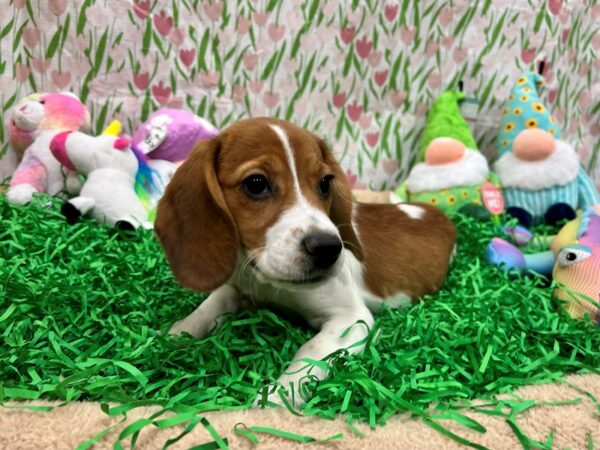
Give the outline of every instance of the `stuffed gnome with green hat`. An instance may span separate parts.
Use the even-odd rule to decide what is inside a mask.
[[[498,158],[493,168],[501,183],[506,203],[507,213],[518,219],[521,224],[526,227],[539,223],[555,224],[562,220],[571,220],[575,218],[577,209],[600,203],[600,197],[594,186],[593,182],[582,167],[578,156],[571,145],[561,138],[561,131],[546,106],[542,104],[537,89],[544,79],[537,73],[527,73],[518,79],[511,92],[507,106],[504,110],[502,123],[497,139]]]
[[[427,116],[427,121],[422,137],[418,163],[413,167],[406,181],[395,192],[401,200],[423,202],[437,206],[446,214],[451,216],[459,211],[480,217],[490,217],[483,205],[482,196],[482,186],[486,184],[496,191],[497,196],[502,196],[490,172],[486,158],[477,150],[477,145],[469,127],[458,108],[465,94],[458,91],[446,91],[435,100]]]

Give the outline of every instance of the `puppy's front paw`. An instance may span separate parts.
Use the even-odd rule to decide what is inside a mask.
[[[203,337],[206,333],[206,327],[204,327],[201,320],[190,320],[187,318],[182,320],[175,323],[169,330],[168,335],[179,335],[185,333],[187,333],[197,338]]]
[[[168,332],[169,335],[177,335],[181,334],[185,332],[189,332],[185,327],[183,324],[184,320],[180,320],[180,321],[175,322]]]
[[[273,406],[283,406],[283,403],[280,401],[276,401],[280,398],[278,397],[276,400],[273,394],[268,394],[263,402],[263,395],[262,391],[259,391],[257,398],[253,401],[252,406],[253,409],[258,409],[267,408]],[[272,402],[275,405],[271,405]]]
[[[287,400],[288,404],[292,405],[296,409],[299,405],[293,404],[295,403],[289,395],[285,392],[281,386],[276,386],[270,385],[263,388],[264,389],[268,389],[269,393],[263,402],[263,394],[262,389],[259,393],[257,397],[254,401],[252,405],[253,409],[257,409],[273,407],[287,407],[286,403],[285,403],[281,397],[282,396]]]
[[[6,195],[8,202],[17,205],[24,205],[28,203],[32,200],[33,194],[37,192],[36,188],[29,184],[20,184],[9,188],[9,189]]]
[[[297,388],[297,384],[292,381],[292,385],[289,384],[291,380],[287,379],[283,380],[280,378],[277,382],[263,387],[259,392],[258,396],[253,403],[253,408],[273,407],[272,406],[287,408],[290,404],[295,410],[299,409],[305,402]],[[263,393],[266,388],[268,393],[264,402],[263,401]]]

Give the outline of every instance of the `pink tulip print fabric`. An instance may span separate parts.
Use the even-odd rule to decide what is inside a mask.
[[[600,184],[600,4],[590,0],[485,0],[479,1],[333,0],[0,0],[0,115],[3,121],[14,102],[33,91],[70,90],[80,95],[91,111],[94,131],[99,132],[113,117],[121,120],[130,134],[151,112],[161,106],[186,108],[212,121],[219,129],[243,117],[267,115],[288,119],[323,136],[330,143],[355,188],[390,189],[403,181],[417,156],[418,141],[426,113],[434,97],[462,79],[467,95],[479,98],[480,108],[473,126],[481,149],[493,159],[495,137],[500,121],[502,107],[516,78],[525,70],[534,70],[540,60],[546,60],[544,102],[549,106],[596,182]],[[0,132],[0,153],[7,152],[5,129]]]

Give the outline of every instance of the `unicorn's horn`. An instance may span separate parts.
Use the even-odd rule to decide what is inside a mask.
[[[107,135],[116,137],[120,135],[122,130],[122,126],[121,122],[117,120],[113,120],[108,126],[102,133],[102,135]]]

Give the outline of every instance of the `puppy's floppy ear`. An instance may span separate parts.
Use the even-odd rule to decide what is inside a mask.
[[[216,171],[220,150],[219,136],[209,141],[200,142],[189,157],[176,171],[159,203],[155,223],[155,231],[165,251],[167,259],[176,278],[183,286],[200,291],[212,290],[224,283],[230,277],[236,262],[238,243],[237,230],[218,181]]]
[[[334,177],[331,184],[331,204],[330,217],[332,221],[338,229],[342,238],[345,247],[351,251],[360,262],[363,258],[362,247],[354,229],[352,222],[352,217],[353,203],[351,190],[346,177],[338,162],[324,141],[320,138],[315,136],[319,147],[321,150],[324,162],[330,167],[333,173]]]

